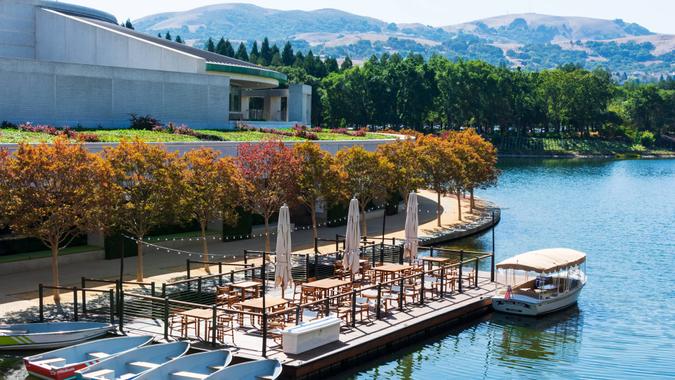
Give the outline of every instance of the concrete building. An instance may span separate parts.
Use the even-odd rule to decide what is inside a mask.
[[[299,123],[308,125],[311,121],[311,87],[303,84],[288,85],[284,74],[256,65],[144,34],[119,26],[114,16],[97,10],[48,0],[0,0],[0,119],[17,123],[26,122],[88,127],[121,128],[128,127],[130,114],[151,115],[165,122],[183,123],[193,128],[232,128],[237,121],[246,121],[250,124],[263,122],[270,127],[279,127]]]

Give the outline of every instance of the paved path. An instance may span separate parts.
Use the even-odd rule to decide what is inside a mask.
[[[2,275],[2,287],[0,291],[0,318],[17,311],[37,307],[37,287],[38,283],[51,284],[51,272],[49,268]],[[469,213],[468,199],[462,201],[462,213],[464,221],[460,222],[457,217],[457,202],[455,197],[441,197],[442,208],[441,227],[437,226],[435,215],[436,209],[436,193],[421,191],[418,198],[419,207],[420,237],[435,235],[449,230],[451,227],[477,219],[478,215]],[[146,246],[144,256],[146,281],[160,283],[185,276],[185,265],[188,255],[172,253]],[[119,260],[98,260],[64,265],[60,267],[61,286],[80,286],[81,276],[113,280],[119,278]],[[209,249],[213,259],[225,257],[223,261],[240,262],[243,258],[243,249],[262,250],[264,246],[264,238],[258,237],[253,239],[227,242],[214,241],[209,243]],[[386,238],[404,239],[405,209],[396,215],[386,217]],[[311,230],[301,230],[293,232],[292,241],[294,252],[313,252],[314,244]],[[367,214],[369,236],[381,236],[383,210],[378,210]],[[158,243],[164,246],[194,252],[201,252],[201,241],[169,241]],[[336,234],[345,234],[345,226],[320,228],[319,237],[334,239]],[[132,257],[125,259],[125,279],[129,281],[134,280],[136,259]],[[334,252],[334,244],[326,243],[319,246],[319,252]],[[71,302],[72,298],[70,294],[63,294],[62,302]],[[193,272],[195,276],[206,274],[204,270],[198,268]],[[200,259],[195,253],[191,259],[196,260]],[[46,298],[46,303],[52,303],[51,298]],[[275,241],[273,236],[272,245]]]

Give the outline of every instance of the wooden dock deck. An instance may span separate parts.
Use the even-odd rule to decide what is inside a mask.
[[[442,298],[426,299],[424,304],[409,304],[401,311],[392,307],[386,315],[382,309],[382,318],[378,320],[372,311],[368,320],[360,321],[358,317],[355,327],[347,326],[342,327],[339,341],[296,355],[285,354],[280,344],[268,337],[267,358],[279,358],[284,368],[282,379],[310,379],[336,373],[360,362],[404,346],[412,342],[446,331],[448,327],[478,318],[489,311],[491,306],[490,298],[496,286],[490,280],[490,273],[481,271],[478,275],[478,287],[465,287],[463,293],[455,292],[446,295]],[[251,329],[237,329],[234,338],[234,345],[229,335],[224,337],[224,345],[234,352],[235,362],[262,359],[262,336],[258,333],[251,333]],[[125,326],[125,330],[132,334],[156,334],[160,340],[163,336],[163,324],[155,320],[139,320]],[[215,349],[211,344],[191,337],[194,349]]]

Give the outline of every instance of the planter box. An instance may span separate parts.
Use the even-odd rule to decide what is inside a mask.
[[[339,341],[339,336],[341,320],[334,316],[330,316],[321,319],[305,323],[301,323],[300,325],[288,328],[282,331],[283,341],[283,352],[289,354],[298,354],[334,342]]]

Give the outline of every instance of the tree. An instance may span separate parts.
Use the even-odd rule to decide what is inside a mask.
[[[249,61],[256,64],[260,57],[260,53],[258,47],[257,41],[254,40],[249,56]]]
[[[339,70],[339,66],[336,59],[333,57],[327,57],[325,60],[325,65],[327,73],[338,72]]]
[[[215,52],[216,48],[215,49],[215,45],[211,37],[207,41],[206,46],[206,50],[210,52]]]
[[[263,65],[268,66],[270,63],[272,58],[272,54],[269,41],[267,37],[266,36],[263,40],[261,47],[260,54],[260,58],[262,58],[263,64]]]
[[[172,37],[169,31],[168,30],[165,34],[164,38],[167,40],[171,41],[172,39]]]
[[[278,52],[272,56],[272,58],[270,62],[270,66],[276,67],[278,66],[282,66],[282,63],[281,58]]]
[[[349,56],[347,54],[344,59],[340,67],[341,70],[343,71],[352,68],[353,64]]]
[[[219,217],[228,224],[235,224],[237,217],[235,209],[238,201],[242,199],[244,186],[244,182],[232,158],[219,158],[219,153],[209,148],[200,148],[186,152],[183,158],[185,165],[184,179],[186,187],[186,193],[185,200],[193,218],[199,222],[203,246],[205,269],[210,274],[208,245],[206,237],[206,230],[209,222]]]
[[[226,40],[225,39],[221,37],[221,38],[216,46],[216,48],[215,52],[222,55],[230,57],[234,57],[235,53],[233,48],[229,40],[230,39]]]
[[[474,129],[467,129],[460,132],[449,132],[446,138],[455,146],[455,151],[461,151],[460,157],[464,166],[464,188],[470,192],[470,209],[472,213],[475,206],[474,191],[477,188],[482,188],[496,184],[499,172],[496,167],[497,159],[497,152],[493,145],[478,135]]]
[[[89,152],[80,143],[72,143],[60,138],[51,143],[43,143],[35,145],[21,144],[13,156],[9,157],[2,153],[3,167],[0,171],[0,186],[3,194],[0,198],[0,210],[3,210],[8,225],[14,233],[39,239],[51,250],[52,280],[54,286],[59,287],[59,272],[58,259],[59,251],[69,245],[74,238],[97,227],[97,221],[104,211],[109,200],[110,169],[100,157]],[[54,289],[54,300],[58,303],[60,298],[58,289]]]
[[[251,189],[248,193],[246,199],[249,209],[263,217],[265,228],[265,251],[269,253],[270,245],[269,220],[284,203],[290,203],[296,198],[299,166],[298,158],[294,155],[292,150],[279,141],[270,141],[252,144],[241,144],[238,148],[237,164],[244,179],[250,183]]]
[[[153,227],[178,221],[183,219],[187,216],[186,197],[186,187],[182,177],[185,166],[184,162],[178,158],[178,153],[169,153],[163,147],[147,144],[139,140],[130,142],[122,141],[115,147],[106,149],[103,156],[110,162],[113,172],[113,180],[119,187],[120,195],[115,217],[116,223],[121,230],[133,235],[137,243],[137,281],[143,281],[144,276],[143,267],[143,239]]]
[[[333,157],[327,152],[322,150],[318,144],[310,142],[305,142],[294,145],[293,151],[298,160],[299,167],[298,180],[298,200],[310,210],[312,220],[313,234],[313,238],[317,238],[317,231],[316,208],[318,203],[322,200],[327,205],[341,198],[342,183],[344,179],[343,173],[340,170]]]
[[[184,44],[184,42],[180,36],[181,35],[177,35],[175,39],[176,44],[177,43]]]
[[[129,29],[134,30],[134,28],[132,22],[131,23],[130,19],[127,19],[125,23],[124,24],[125,27]]]
[[[244,61],[248,61],[249,57],[247,52],[246,47],[243,42],[240,42],[237,52],[235,54],[235,58]]]
[[[426,187],[437,193],[437,225],[441,228],[441,196],[454,191],[456,187],[453,181],[463,170],[462,163],[455,154],[450,143],[446,140],[430,135],[421,137],[418,141],[418,155],[421,168],[421,172],[425,182]]]
[[[289,66],[293,65],[294,59],[294,54],[293,49],[291,44],[288,40],[284,45],[281,56],[281,60],[284,66]]]
[[[416,141],[412,139],[406,139],[404,140],[398,140],[392,143],[379,145],[377,152],[388,160],[393,165],[393,170],[391,174],[393,187],[401,194],[406,204],[408,200],[407,194],[424,186],[424,178],[422,177]]]
[[[345,175],[345,182],[344,187],[351,193],[350,196],[358,197],[361,216],[361,233],[367,236],[367,226],[365,210],[370,202],[384,201],[387,197],[392,187],[391,182],[394,167],[386,158],[373,152],[366,151],[362,146],[353,146],[352,147],[338,151],[335,158]]]

